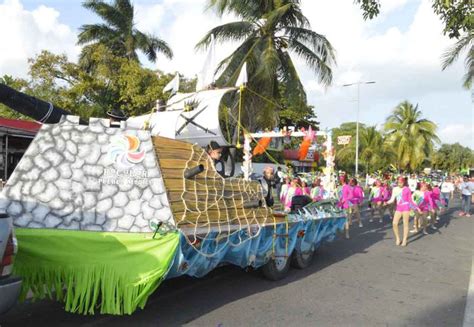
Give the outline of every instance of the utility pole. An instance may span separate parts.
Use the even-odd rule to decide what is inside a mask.
[[[360,85],[363,84],[374,84],[377,82],[373,81],[360,81],[354,83],[344,84],[343,87],[348,87],[353,85],[357,85],[357,103],[356,124],[356,144],[355,165],[355,176],[358,177],[358,173],[359,153],[359,122],[360,102]]]

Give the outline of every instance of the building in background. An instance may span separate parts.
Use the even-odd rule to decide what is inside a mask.
[[[4,182],[6,182],[18,163],[33,139],[40,128],[41,124],[36,122],[30,121],[0,118],[0,179]]]

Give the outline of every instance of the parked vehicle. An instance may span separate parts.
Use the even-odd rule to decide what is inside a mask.
[[[12,218],[6,214],[0,214],[0,259],[1,257],[0,266],[0,314],[2,314],[9,310],[15,303],[19,296],[22,282],[21,278],[12,275],[14,257],[17,251],[17,240],[16,240],[13,228]]]

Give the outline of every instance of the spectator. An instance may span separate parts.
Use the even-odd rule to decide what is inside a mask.
[[[450,177],[447,177],[441,184],[441,198],[444,203],[445,208],[448,208],[450,199],[452,199],[455,188],[453,183],[452,182]]]
[[[470,181],[468,175],[464,176],[463,181],[460,185],[461,197],[462,200],[461,209],[459,216],[463,216],[470,217],[471,196],[474,191],[474,182]]]

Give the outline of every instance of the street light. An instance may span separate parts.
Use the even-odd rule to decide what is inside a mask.
[[[355,167],[355,176],[358,177],[358,169],[359,149],[359,121],[360,101],[360,85],[363,84],[374,84],[377,82],[373,81],[367,81],[363,82],[363,81],[353,83],[345,84],[344,83],[343,87],[348,87],[353,85],[357,85],[357,108],[356,129],[356,155],[355,162],[356,160]]]

